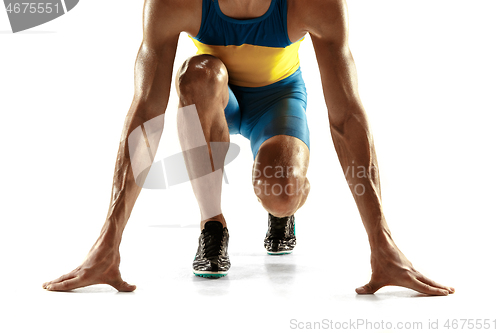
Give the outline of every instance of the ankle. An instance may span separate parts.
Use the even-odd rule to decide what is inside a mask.
[[[211,218],[204,220],[203,219],[200,223],[200,229],[203,230],[206,222],[211,221],[216,221],[220,222],[223,226],[223,227],[227,227],[225,219],[222,213]]]

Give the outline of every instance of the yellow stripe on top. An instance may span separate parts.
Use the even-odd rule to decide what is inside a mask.
[[[300,66],[298,51],[301,42],[304,38],[286,47],[270,47],[245,44],[238,46],[233,45],[223,46],[218,46],[203,44],[190,36],[198,50],[196,54],[209,54],[217,57],[223,61],[228,71],[230,84],[246,87],[258,87],[268,85],[281,80],[293,74]]]

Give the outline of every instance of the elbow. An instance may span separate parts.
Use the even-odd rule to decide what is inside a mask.
[[[150,99],[143,98],[139,97],[135,97],[132,103],[129,114],[134,117],[140,119],[144,122],[146,122],[160,116],[163,117],[165,113],[167,104],[163,103],[159,103],[155,102]]]
[[[329,119],[329,125],[331,134],[337,136],[342,136],[345,134],[346,124],[348,120],[348,116],[344,117],[333,117],[330,114]]]
[[[351,107],[347,106],[340,110],[336,110],[330,111],[328,115],[329,119],[329,123],[331,132],[339,135],[344,136],[348,134],[350,129],[352,129],[353,126],[357,128],[362,128],[368,131],[369,129],[368,120],[365,112],[362,107]]]
[[[333,115],[329,113],[329,123],[331,135],[333,140],[339,142],[343,142],[349,146],[351,145],[358,146],[365,146],[372,142],[372,136],[367,117],[363,109],[361,108],[355,108],[340,114]]]

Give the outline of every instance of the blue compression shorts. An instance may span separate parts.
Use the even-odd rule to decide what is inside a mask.
[[[229,84],[229,101],[224,111],[230,134],[241,134],[248,139],[249,138],[254,160],[262,143],[273,136],[280,135],[287,135],[295,137],[301,140],[310,148],[309,133],[306,116],[307,94],[300,67],[296,72],[284,79],[269,85],[260,87],[242,87]]]

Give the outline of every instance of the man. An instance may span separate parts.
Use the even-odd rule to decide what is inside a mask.
[[[240,133],[250,140],[254,156],[253,181],[256,195],[269,214],[269,227],[264,243],[268,254],[288,254],[295,247],[294,214],[305,202],[310,188],[306,175],[309,158],[309,134],[305,116],[306,96],[298,59],[298,45],[308,32],[313,42],[320,71],[333,141],[369,238],[371,253],[372,276],[368,284],[356,289],[358,294],[370,294],[387,285],[403,286],[430,295],[447,295],[454,292],[453,288],[436,283],[415,270],[393,241],[383,213],[375,151],[366,115],[358,95],[355,67],[348,45],[347,9],[344,0],[146,0],[144,11],[144,38],[136,60],[134,98],[125,122],[116,163],[110,208],[100,236],[81,265],[71,272],[43,285],[46,290],[67,290],[104,282],[121,291],[133,291],[136,287],[123,281],[119,271],[119,246],[122,234],[144,180],[144,175],[138,175],[136,166],[144,161],[144,156],[154,156],[163,128],[162,117],[167,106],[178,37],[181,32],[188,32],[198,49],[198,54],[185,61],[176,76],[176,86],[180,101],[178,117],[179,137],[192,186],[199,205],[201,216],[199,246],[193,265],[193,271],[197,276],[218,277],[226,275],[230,267],[227,247],[229,235],[224,217],[220,209],[220,193],[223,163],[228,147],[230,134]],[[135,136],[136,128],[146,133],[143,146]],[[349,167],[366,171],[362,177],[347,171]],[[360,187],[364,189],[361,193],[355,189]]]

